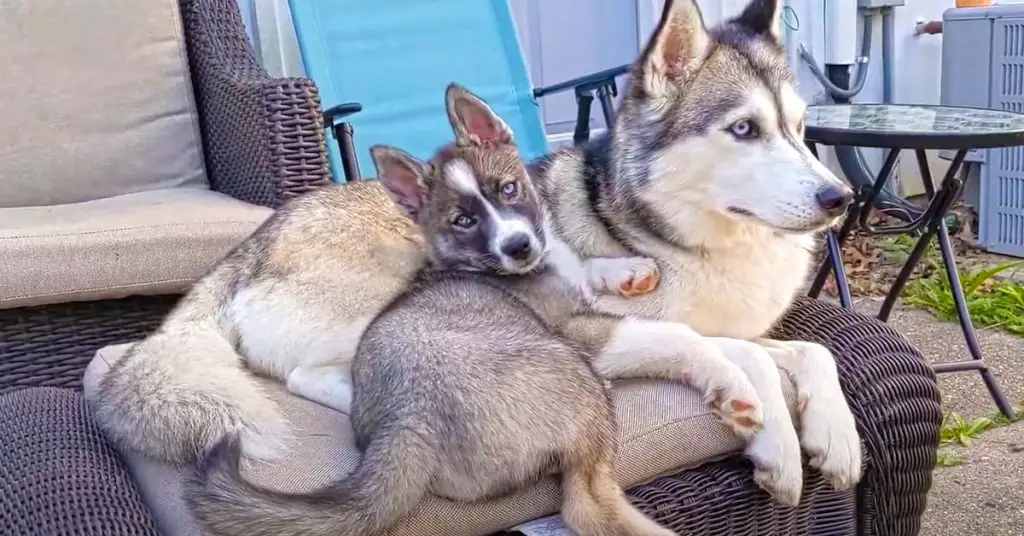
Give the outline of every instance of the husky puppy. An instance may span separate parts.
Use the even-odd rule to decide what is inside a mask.
[[[634,66],[610,133],[586,146],[561,151],[538,163],[533,171],[555,185],[550,203],[557,229],[572,248],[584,257],[638,255],[657,260],[662,278],[655,291],[626,301],[610,295],[598,297],[601,308],[627,315],[680,322],[709,337],[728,337],[751,342],[720,341],[728,356],[747,371],[765,407],[765,426],[746,450],[757,466],[756,480],[783,503],[797,504],[802,488],[801,443],[814,465],[840,490],[856,484],[861,476],[861,449],[855,422],[840,387],[834,356],[823,346],[812,342],[767,340],[765,335],[793,301],[808,274],[815,235],[841,217],[853,196],[851,189],[820,164],[803,143],[805,102],[798,95],[779,40],[779,1],[751,0],[739,15],[708,29],[694,0],[665,0],[661,20]],[[798,392],[799,438],[785,406],[776,365],[793,379]]]
[[[427,244],[428,262],[406,291],[385,306],[364,332],[352,364],[354,403],[351,417],[362,460],[351,475],[309,494],[284,493],[257,487],[239,477],[240,445],[232,438],[215,449],[186,491],[186,500],[201,523],[214,534],[227,536],[370,535],[388,529],[430,493],[460,501],[476,501],[506,493],[551,472],[561,473],[564,493],[563,516],[567,525],[582,536],[671,535],[628,504],[613,476],[617,437],[615,416],[603,379],[631,374],[617,363],[614,334],[627,320],[593,311],[594,297],[584,276],[587,266],[552,232],[546,204],[549,185],[531,182],[505,125],[485,104],[455,85],[447,92],[458,142],[443,149],[427,164],[397,149],[380,146],[371,149],[381,182],[405,213],[420,226]],[[654,337],[673,328],[661,322],[631,321]],[[687,369],[716,365],[694,359]],[[682,373],[668,367],[665,376],[677,379]],[[735,409],[744,409],[745,401],[730,400]]]

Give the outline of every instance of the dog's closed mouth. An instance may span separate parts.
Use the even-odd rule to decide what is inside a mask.
[[[759,217],[752,211],[742,208],[733,206],[729,206],[726,210],[732,214],[754,220],[778,232],[802,234],[818,230],[823,226],[819,225],[814,225],[806,227],[790,227],[775,225]]]

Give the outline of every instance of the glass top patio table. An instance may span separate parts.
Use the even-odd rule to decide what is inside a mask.
[[[998,110],[964,107],[932,105],[872,104],[836,104],[810,106],[805,114],[806,140],[831,145],[908,149],[970,149],[1004,147],[1024,144],[1024,114]]]
[[[962,164],[969,150],[997,148],[1024,145],[1024,114],[999,110],[937,105],[872,104],[834,104],[808,107],[805,117],[805,142],[816,156],[816,144],[889,149],[882,167],[873,183],[856,185],[857,195],[840,230],[826,232],[828,258],[819,268],[808,294],[817,298],[830,272],[835,279],[841,304],[852,309],[852,299],[842,262],[841,246],[855,226],[870,234],[889,234],[906,233],[920,236],[880,307],[878,318],[886,322],[898,296],[933,237],[937,239],[948,282],[970,356],[967,360],[938,364],[933,367],[936,372],[978,371],[1000,411],[1012,420],[1015,412],[983,359],[968,310],[945,220],[947,212],[962,196],[967,177]],[[868,220],[885,185],[892,175],[901,150],[914,150],[927,198],[927,207],[916,207],[907,200],[899,200],[911,208],[898,224],[876,225]],[[955,150],[956,154],[937,189],[933,183],[925,149]]]

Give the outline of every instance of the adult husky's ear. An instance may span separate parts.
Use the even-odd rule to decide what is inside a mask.
[[[391,196],[400,209],[415,221],[426,202],[427,188],[423,180],[425,170],[423,163],[401,149],[384,145],[374,145],[369,149],[377,171],[377,178]]]
[[[681,83],[685,83],[691,74],[699,68],[709,47],[710,37],[704,25],[701,13],[694,0],[665,0],[663,11],[658,26],[653,33],[645,49],[642,62],[642,76],[645,89],[651,96],[663,96]]]
[[[783,4],[776,0],[752,0],[738,17],[732,20],[732,22],[749,29],[760,35],[766,36],[778,42],[780,38],[780,19],[779,12]]]
[[[449,121],[455,134],[457,143],[461,145],[470,144],[483,145],[512,143],[512,132],[504,121],[481,99],[473,94],[457,83],[450,83],[446,91],[446,105]]]

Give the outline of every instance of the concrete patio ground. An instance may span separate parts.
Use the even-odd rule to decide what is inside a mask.
[[[963,456],[962,465],[936,468],[921,536],[959,535],[982,536],[1024,536],[1024,420],[1014,424],[989,430],[974,440],[969,447],[945,447]],[[933,363],[965,359],[968,355],[959,324],[939,321],[926,311],[897,307],[889,323],[899,330]],[[1008,397],[1018,404],[1024,397],[1024,339],[996,330],[979,330],[978,336],[985,358]],[[939,375],[944,410],[955,412],[968,419],[993,415],[997,410],[977,372],[959,372]],[[855,299],[855,309],[871,315],[876,312],[882,300],[873,298]]]

